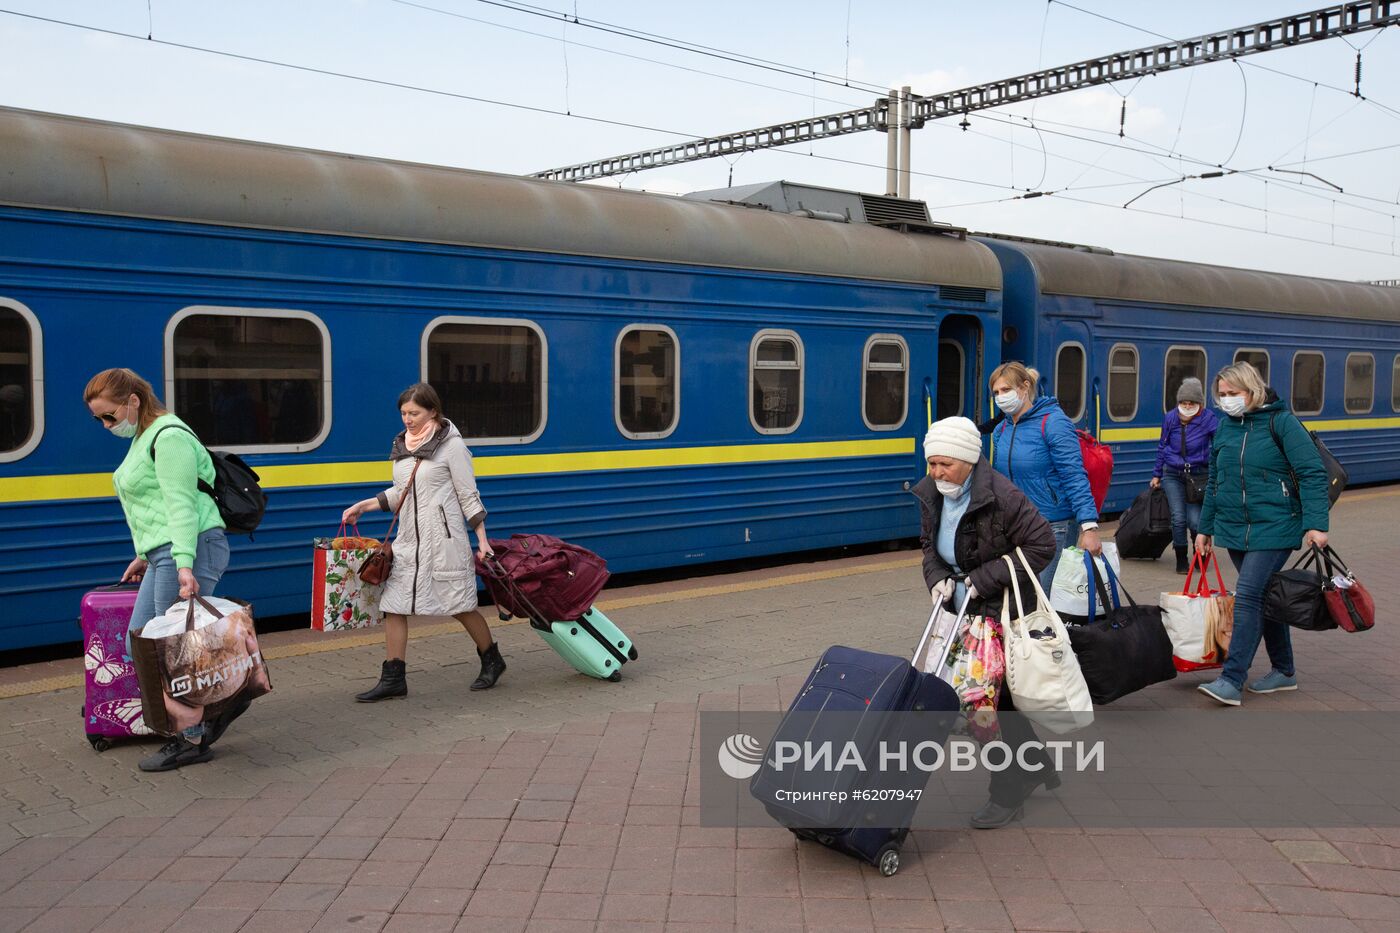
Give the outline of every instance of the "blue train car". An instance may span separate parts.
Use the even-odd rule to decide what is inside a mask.
[[[1123,510],[1151,476],[1164,415],[1175,406],[1175,394],[1183,379],[1194,375],[1206,385],[1222,367],[1241,360],[1252,362],[1309,428],[1320,433],[1357,484],[1400,478],[1400,289],[1119,254],[1097,248],[988,236],[978,238],[994,251],[1003,267],[1003,335],[1006,358],[1029,361],[1043,373],[1045,389],[1058,397],[1069,416],[1113,447],[1116,473],[1104,511]]]
[[[981,410],[987,368],[1000,358],[1000,270],[990,249],[953,231],[910,224],[890,226],[208,138],[0,109],[0,620],[0,650],[74,641],[79,594],[117,578],[133,551],[109,478],[125,447],[93,424],[80,396],[90,375],[112,365],[137,369],[210,446],[240,452],[262,475],[271,507],[255,538],[237,537],[221,592],[251,600],[262,615],[306,611],[310,587],[310,538],[334,532],[342,508],[386,484],[397,391],[420,378],[434,383],[473,450],[493,537],[528,530],[553,532],[601,552],[618,572],[896,538],[918,532],[907,486],[924,472],[918,440],[931,416]],[[382,533],[386,515],[362,529]]]

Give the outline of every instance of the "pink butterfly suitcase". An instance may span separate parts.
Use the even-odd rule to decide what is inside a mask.
[[[142,718],[139,686],[134,666],[126,651],[125,638],[139,586],[119,584],[90,591],[82,597],[80,619],[83,641],[85,677],[84,725],[87,739],[99,753],[110,747],[112,739],[151,735]]]

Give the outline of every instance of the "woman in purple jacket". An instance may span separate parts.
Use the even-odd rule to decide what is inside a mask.
[[[1188,526],[1193,534],[1200,526],[1202,500],[1188,501],[1186,473],[1199,477],[1202,491],[1208,471],[1213,440],[1219,422],[1214,412],[1204,408],[1203,386],[1198,378],[1185,378],[1177,392],[1177,408],[1167,414],[1162,427],[1151,486],[1164,488],[1170,508],[1177,574],[1185,574],[1188,570]]]

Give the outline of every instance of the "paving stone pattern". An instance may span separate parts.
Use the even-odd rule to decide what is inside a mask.
[[[469,693],[476,657],[464,635],[435,635],[410,642],[409,698],[370,706],[349,701],[376,676],[381,650],[364,646],[283,659],[272,668],[276,689],[230,731],[210,763],[167,774],[143,775],[133,767],[150,745],[127,745],[96,755],[81,736],[78,690],[0,699],[0,931],[226,931],[793,930],[1400,930],[1400,829],[1293,830],[962,830],[914,832],[899,875],[889,878],[781,830],[698,826],[697,712],[705,709],[782,709],[822,649],[833,642],[907,653],[927,617],[928,599],[910,552],[604,593],[642,653],[618,685],[574,675],[522,624],[497,630],[510,669],[495,691]],[[1302,691],[1245,701],[1285,709],[1400,709],[1400,633],[1393,623],[1400,588],[1391,523],[1400,511],[1400,490],[1363,490],[1345,497],[1334,512],[1334,542],[1376,597],[1381,623],[1368,634],[1305,633],[1295,638]],[[1148,707],[1208,708],[1191,674],[1120,702]],[[1166,560],[1127,566],[1126,584],[1142,599],[1181,585]]]

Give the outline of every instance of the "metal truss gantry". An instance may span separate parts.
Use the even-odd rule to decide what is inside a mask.
[[[1363,0],[1340,4],[1183,40],[1140,48],[938,94],[910,98],[903,113],[900,99],[881,98],[869,107],[686,141],[681,143],[538,172],[529,177],[551,180],[583,181],[862,132],[920,128],[929,120],[968,113],[1076,90],[1211,63],[1400,24],[1400,0]]]

